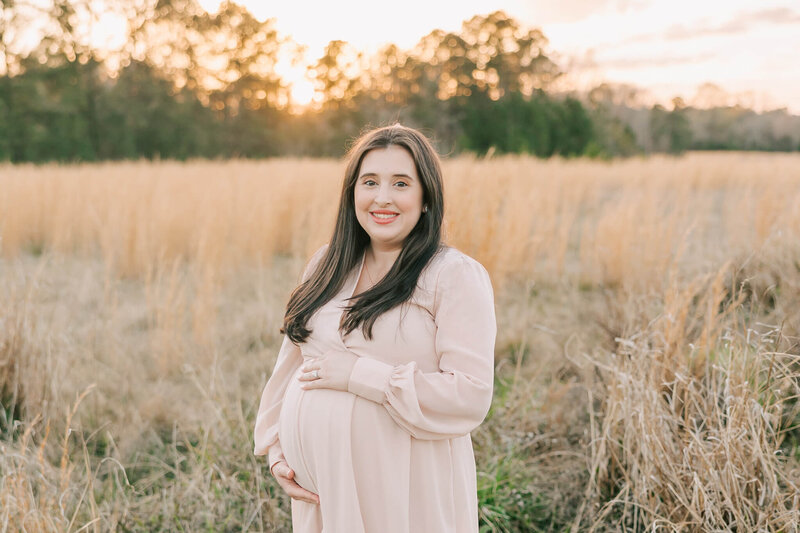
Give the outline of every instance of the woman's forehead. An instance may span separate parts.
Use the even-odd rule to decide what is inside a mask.
[[[410,177],[416,177],[416,167],[412,156],[406,149],[395,145],[391,145],[384,148],[375,148],[366,153],[362,161],[359,175],[369,174],[382,175],[387,175],[404,174]]]

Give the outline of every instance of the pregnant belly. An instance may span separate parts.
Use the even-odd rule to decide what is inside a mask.
[[[306,489],[319,494],[320,484],[325,485],[325,477],[337,475],[331,469],[341,467],[343,463],[348,463],[351,456],[350,444],[353,407],[356,397],[348,392],[325,389],[303,390],[297,378],[298,372],[290,381],[284,398],[280,416],[279,437],[284,455],[289,465],[295,472],[295,478],[298,484]]]

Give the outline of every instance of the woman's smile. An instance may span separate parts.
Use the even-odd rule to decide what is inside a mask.
[[[375,210],[369,212],[374,222],[381,224],[388,224],[394,221],[399,215],[399,213],[394,212],[386,210]]]

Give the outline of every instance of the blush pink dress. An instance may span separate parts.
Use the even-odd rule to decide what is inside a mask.
[[[343,337],[338,328],[345,300],[352,295],[363,268],[363,258],[347,279],[340,293],[315,313],[309,321],[311,335],[299,346],[284,338],[273,372],[263,391],[254,432],[256,455],[269,454],[270,467],[283,458],[294,471],[297,484],[319,495],[320,505],[292,499],[292,520],[294,533],[476,533],[478,529],[476,470],[470,433],[486,417],[492,398],[496,323],[492,287],[488,273],[479,262],[449,246],[440,250],[422,272],[411,300],[381,315],[374,324],[372,340],[367,340],[358,329]],[[298,378],[302,364],[331,350],[349,350],[359,357],[353,369],[346,392],[327,389],[302,390]],[[325,246],[313,256],[304,274],[305,279],[321,258]]]

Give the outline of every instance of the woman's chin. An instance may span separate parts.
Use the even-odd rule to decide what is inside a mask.
[[[402,248],[403,239],[397,238],[396,236],[391,238],[385,238],[379,235],[370,235],[370,243],[373,248],[384,249],[398,249]]]

